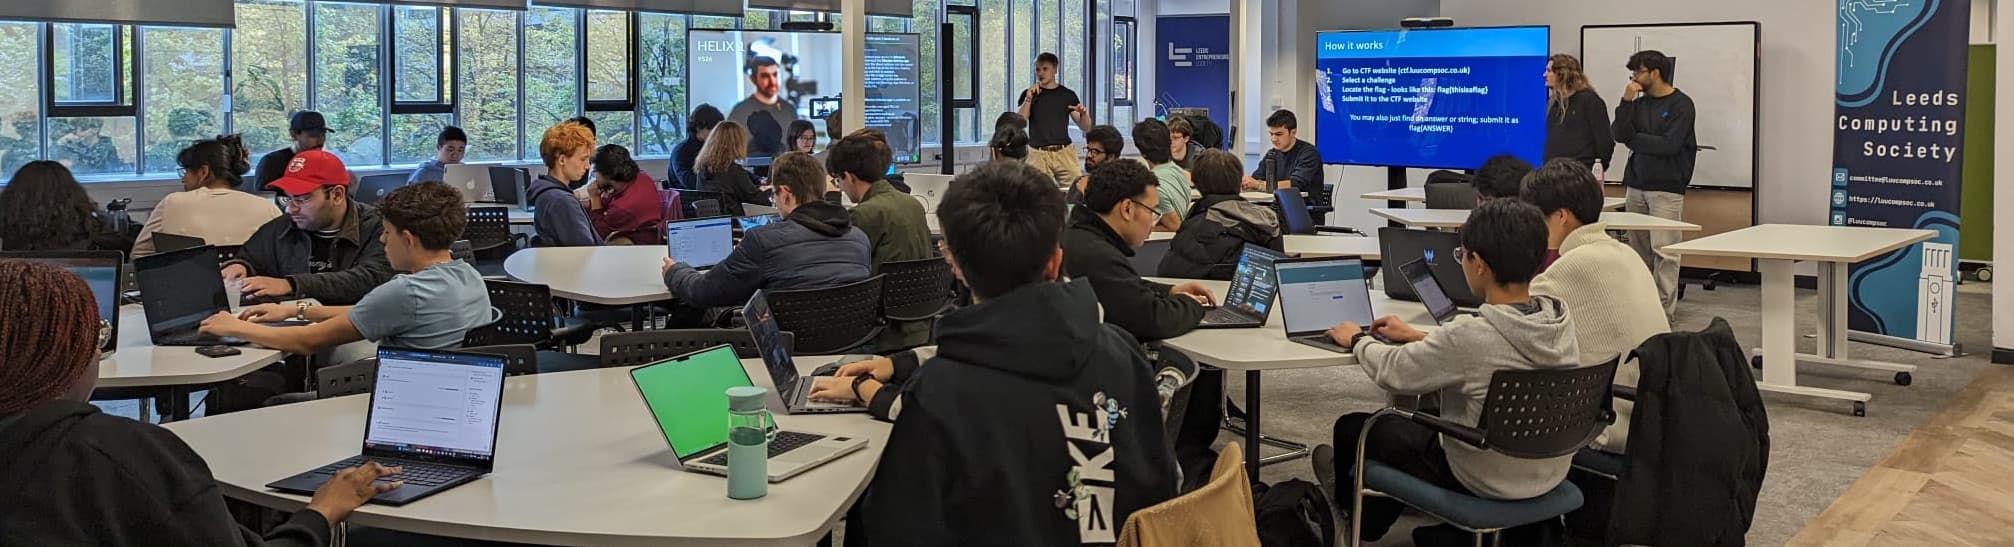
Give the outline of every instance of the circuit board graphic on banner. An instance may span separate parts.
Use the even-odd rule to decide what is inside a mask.
[[[1955,255],[1959,234],[1962,122],[1964,118],[1969,4],[1950,0],[1838,0],[1838,69],[1833,168],[1829,197],[1831,225],[1930,229],[1938,233],[1932,240],[1853,265],[1849,274],[1849,326],[1852,330],[1950,345],[1954,316],[1951,299],[1957,273]]]

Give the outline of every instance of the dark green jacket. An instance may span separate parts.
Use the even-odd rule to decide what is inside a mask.
[[[879,274],[883,263],[928,259],[936,256],[923,207],[915,198],[896,189],[884,179],[874,183],[850,213],[854,225],[866,233],[872,247],[873,273]],[[892,324],[877,344],[877,350],[886,351],[917,346],[929,342],[929,321],[912,321]]]

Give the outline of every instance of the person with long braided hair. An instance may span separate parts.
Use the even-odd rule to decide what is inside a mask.
[[[314,494],[306,508],[292,514],[285,522],[262,535],[235,524],[204,461],[176,436],[157,426],[104,414],[88,401],[98,377],[98,341],[104,333],[91,292],[83,280],[61,268],[23,261],[0,260],[0,485],[0,545],[90,545],[321,546],[330,544],[331,527],[375,494],[401,485],[397,480],[374,485],[373,481],[401,471],[373,463],[343,471]]]

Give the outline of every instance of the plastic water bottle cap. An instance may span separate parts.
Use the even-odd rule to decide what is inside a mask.
[[[757,411],[766,409],[765,398],[768,392],[765,388],[754,386],[739,386],[729,388],[725,391],[729,401],[729,411]]]

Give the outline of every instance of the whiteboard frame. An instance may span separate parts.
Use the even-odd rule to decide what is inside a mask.
[[[1689,187],[1725,190],[1745,190],[1751,192],[1751,225],[1755,220],[1755,213],[1759,204],[1755,203],[1754,190],[1761,183],[1760,170],[1760,160],[1763,143],[1760,137],[1760,114],[1762,110],[1760,89],[1762,85],[1761,77],[1763,58],[1761,51],[1762,40],[1760,22],[1752,21],[1728,21],[1681,23],[1654,23],[1583,25],[1580,30],[1580,45],[1578,53],[1581,59],[1586,59],[1586,46],[1588,31],[1592,29],[1647,28],[1670,28],[1747,25],[1753,27],[1755,59],[1753,80],[1752,117],[1750,129],[1752,134],[1750,187],[1689,184]]]

